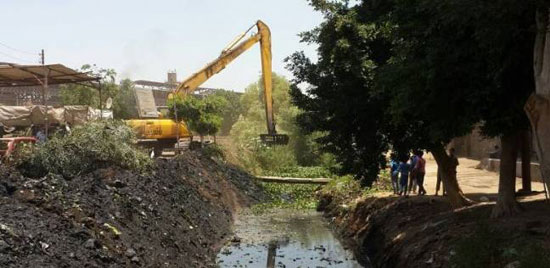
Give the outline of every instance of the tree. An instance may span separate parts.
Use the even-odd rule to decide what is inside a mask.
[[[261,78],[256,82],[249,85],[241,96],[240,105],[242,112],[238,120],[233,126],[230,133],[233,140],[239,150],[241,161],[248,169],[257,172],[264,170],[272,170],[283,167],[298,166],[309,166],[321,164],[321,155],[314,140],[315,135],[320,137],[323,133],[317,133],[310,135],[303,133],[295,120],[301,112],[291,101],[289,80],[279,75],[273,74],[272,82],[273,88],[274,115],[278,132],[289,135],[289,144],[285,146],[264,146],[259,139],[259,135],[266,132],[265,108]]]
[[[392,15],[394,23],[400,27],[396,32],[401,40],[405,40],[400,45],[404,53],[392,68],[397,69],[409,66],[421,71],[411,70],[408,75],[398,74],[408,83],[407,79],[422,79],[424,90],[405,93],[402,101],[427,104],[425,113],[418,118],[428,123],[428,133],[437,133],[437,129],[443,129],[450,133],[439,135],[442,141],[455,136],[459,136],[475,122],[481,122],[483,135],[494,137],[502,137],[503,150],[501,164],[498,202],[493,212],[493,216],[514,214],[519,209],[515,197],[515,169],[520,135],[527,129],[527,121],[521,110],[523,104],[534,88],[531,59],[534,36],[533,5],[528,2],[511,0],[502,0],[485,3],[475,1],[396,1],[396,7]],[[439,96],[433,99],[415,100],[414,96]],[[432,149],[437,161],[438,154]],[[408,112],[413,109],[403,109]]]
[[[199,134],[202,143],[205,135],[215,135],[220,129],[222,122],[222,114],[227,103],[225,99],[219,96],[212,95],[201,98],[196,97],[192,95],[190,95],[183,98],[175,98],[169,104],[170,108],[169,117],[176,119],[176,110],[178,120],[183,120],[191,130]]]
[[[123,79],[118,86],[118,90],[116,96],[114,96],[112,109],[114,118],[119,119],[128,119],[137,118],[138,116],[137,106],[134,89],[134,85],[132,81],[128,79]]]
[[[303,111],[297,119],[303,131],[307,133],[321,132],[327,134],[317,139],[323,150],[334,154],[341,165],[340,173],[349,173],[356,174],[356,178],[361,180],[362,184],[368,186],[375,180],[381,167],[385,165],[385,153],[389,148],[386,132],[387,124],[385,109],[388,103],[388,95],[374,87],[375,70],[389,58],[390,44],[386,42],[384,29],[366,21],[371,20],[372,13],[360,11],[359,6],[349,7],[346,1],[312,1],[311,5],[317,10],[322,12],[325,18],[320,26],[309,32],[301,34],[303,42],[318,44],[318,60],[315,64],[300,51],[287,58],[288,66],[295,78],[291,87],[293,102]],[[307,85],[303,92],[297,85]]]
[[[443,181],[448,191],[451,204],[456,208],[472,203],[462,193],[444,147],[451,139],[470,132],[474,124],[481,122],[483,133],[489,136],[511,135],[524,129],[525,119],[518,111],[531,89],[528,52],[532,37],[531,24],[528,16],[533,7],[516,0],[501,0],[488,3],[476,1],[427,0],[405,1],[364,1],[350,7],[347,1],[311,1],[314,8],[324,13],[326,19],[319,27],[303,35],[304,41],[319,44],[317,63],[313,63],[298,52],[290,58],[290,68],[296,77],[295,84],[306,83],[310,85],[305,94],[295,86],[293,92],[294,101],[305,111],[300,124],[307,130],[328,130],[325,148],[334,151],[346,170],[358,174],[363,173],[368,182],[374,179],[383,161],[380,156],[389,146],[401,153],[414,149],[426,149],[432,152],[443,173]],[[500,196],[509,196],[511,170],[504,168],[501,174],[502,190]],[[503,158],[503,165],[516,167],[511,155]],[[503,207],[515,202],[514,198],[499,199]],[[503,139],[508,142],[514,139]]]
[[[227,104],[223,112],[223,117],[222,124],[220,128],[220,135],[224,136],[229,135],[230,131],[232,127],[237,121],[239,119],[239,115],[242,113],[242,109],[240,101],[241,94],[236,92],[224,90],[217,90],[213,95],[222,97],[226,100]]]
[[[68,84],[60,86],[60,94],[63,105],[87,105],[96,108],[100,108],[99,92],[97,88],[79,84]],[[114,99],[118,92],[118,87],[115,82],[116,72],[112,69],[99,68],[95,65],[86,64],[81,67],[79,71],[90,73],[94,76],[97,76],[101,78],[102,101],[104,106],[106,101],[109,97]]]

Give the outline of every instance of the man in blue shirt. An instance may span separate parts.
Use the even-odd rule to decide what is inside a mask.
[[[408,178],[410,170],[410,164],[407,163],[407,158],[406,158],[401,161],[399,166],[398,171],[400,175],[400,188],[399,195],[408,195],[407,192],[407,188]]]
[[[398,162],[397,157],[393,152],[390,157],[391,158],[390,165],[390,173],[392,186],[394,194],[398,194],[399,190],[399,181],[398,183],[399,174],[398,170],[399,166],[399,160]]]

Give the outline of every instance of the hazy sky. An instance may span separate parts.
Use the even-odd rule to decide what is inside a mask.
[[[180,81],[217,57],[223,48],[235,37],[259,19],[268,24],[272,32],[273,60],[273,70],[290,78],[283,59],[298,50],[304,50],[307,55],[315,56],[315,48],[299,43],[298,33],[312,28],[321,22],[321,15],[313,10],[305,0],[204,0],[200,1],[184,0],[33,0],[0,0],[4,26],[0,27],[0,61],[23,63],[37,63],[40,49],[45,49],[46,63],[61,63],[73,68],[89,63],[96,63],[99,67],[114,68],[122,78],[165,81],[167,70],[176,70]],[[230,89],[239,91],[258,78],[261,72],[259,47],[255,46],[238,58],[223,71],[206,82],[203,86]]]

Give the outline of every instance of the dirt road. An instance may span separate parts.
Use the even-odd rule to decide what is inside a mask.
[[[496,201],[496,196],[498,192],[498,186],[499,180],[498,173],[475,168],[479,163],[479,161],[465,158],[459,158],[460,165],[458,167],[457,172],[459,184],[464,193],[476,201],[480,201],[480,197],[484,196],[488,198],[492,201]],[[424,186],[430,196],[435,193],[437,168],[437,164],[431,155],[426,156],[426,174]],[[532,190],[542,192],[538,194],[520,198],[523,200],[544,199],[544,187],[542,183],[538,182],[532,182]],[[521,189],[521,178],[517,178],[517,182],[516,189]],[[441,189],[439,193],[441,195]]]

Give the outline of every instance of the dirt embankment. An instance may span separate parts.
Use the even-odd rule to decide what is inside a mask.
[[[451,256],[456,254],[455,247],[458,241],[472,234],[482,226],[488,226],[493,234],[490,238],[499,241],[499,249],[486,249],[488,250],[501,251],[519,241],[527,241],[526,244],[540,243],[549,249],[550,225],[550,207],[544,200],[539,200],[521,203],[525,211],[516,217],[501,219],[490,219],[490,213],[494,203],[483,203],[467,208],[453,211],[447,201],[441,197],[412,197],[406,198],[386,196],[382,197],[374,197],[347,202],[331,195],[323,195],[321,200],[319,209],[329,218],[342,239],[354,252],[357,258],[363,265],[375,267],[451,267]],[[508,259],[494,260],[489,267],[502,267],[516,260],[513,256]],[[474,251],[477,245],[469,245]],[[493,243],[488,240],[482,243]]]
[[[239,208],[263,198],[261,190],[246,173],[196,153],[190,153],[170,160],[159,159],[150,174],[137,174],[117,168],[102,169],[68,180],[54,174],[38,179],[29,179],[10,169],[0,169],[0,267],[126,267],[130,266],[159,267],[205,267],[214,266],[214,255],[223,240],[230,232],[234,212]]]

